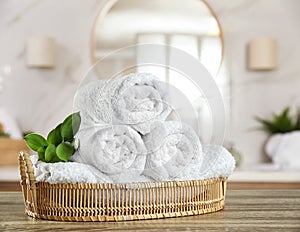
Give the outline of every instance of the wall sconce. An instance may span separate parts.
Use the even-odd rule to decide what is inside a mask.
[[[27,54],[27,66],[30,68],[54,68],[55,66],[56,44],[55,39],[51,37],[43,36],[34,36],[29,38],[28,37],[27,44],[26,52]]]
[[[267,38],[262,38],[258,39],[254,39],[249,42],[248,47],[248,69],[251,70],[272,70],[276,68],[277,66],[277,42],[275,39]]]

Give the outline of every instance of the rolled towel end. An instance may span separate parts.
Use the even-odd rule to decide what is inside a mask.
[[[92,127],[81,130],[78,132],[77,137],[80,141],[80,146],[77,155],[72,158],[73,160],[91,165],[98,169],[102,172],[109,175],[112,174],[126,173],[128,171],[143,172],[146,158],[146,149],[140,135],[129,126],[119,125],[114,126],[104,127]]]
[[[148,151],[144,173],[145,175],[155,179],[155,180],[160,181],[176,179],[176,177],[181,175],[185,172],[185,168],[191,163],[196,163],[200,166],[202,162],[202,149],[201,144],[195,132],[189,126],[177,121],[168,121],[163,123],[159,122],[155,123],[150,133],[143,137]]]

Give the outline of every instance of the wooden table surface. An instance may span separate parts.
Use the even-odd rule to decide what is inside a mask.
[[[300,190],[286,190],[272,191],[268,190],[254,191],[250,191],[232,190],[227,192],[225,209],[218,212],[204,215],[165,219],[137,221],[117,222],[60,222],[34,219],[25,215],[24,210],[23,199],[20,192],[0,192],[0,231],[62,231],[87,231],[120,231],[124,230],[129,231],[223,231],[271,231],[275,232],[280,231],[300,231]]]

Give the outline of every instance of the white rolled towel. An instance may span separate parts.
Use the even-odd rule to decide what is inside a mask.
[[[178,121],[167,121],[165,122],[157,122],[153,124],[150,133],[144,136],[143,139],[148,151],[145,168],[143,174],[157,181],[166,181],[175,179],[180,176],[187,176],[188,173],[186,167],[192,163],[197,163],[200,168],[203,158],[202,151],[202,147],[197,135],[191,127]]]
[[[83,163],[88,164],[93,166],[105,174],[110,175],[139,175],[144,169],[146,158],[145,156],[146,152],[145,146],[141,137],[137,132],[128,126],[122,125],[115,125],[108,127],[102,127],[98,126],[82,129],[76,135],[80,142],[79,148],[77,154],[73,155],[72,160]]]
[[[159,80],[156,76],[148,73],[135,73],[119,78],[107,80],[100,80],[92,82],[80,88],[75,95],[74,102],[74,111],[80,111],[82,119],[82,126],[92,126],[96,124],[118,124],[129,125],[131,126],[142,134],[149,133],[152,122],[157,121],[163,121],[167,118],[171,111],[167,89],[167,85]]]

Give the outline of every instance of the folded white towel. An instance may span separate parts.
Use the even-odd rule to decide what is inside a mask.
[[[300,169],[300,158],[299,154],[300,146],[300,131],[295,131],[293,132],[281,134],[276,134],[270,137],[265,147],[266,152],[268,156],[272,159],[273,163],[279,167],[281,169]]]
[[[47,163],[38,161],[38,155],[31,155],[30,158],[33,164],[34,174],[37,181],[47,182],[51,184],[64,183],[68,183],[72,184],[77,183],[112,183],[112,181],[109,177],[90,165],[74,162],[69,162]]]
[[[165,83],[161,82],[158,78],[151,74],[145,73],[134,73],[120,78],[95,81],[84,86],[77,91],[74,100],[74,110],[81,113],[83,127],[98,124],[123,124],[131,126],[142,134],[146,134],[150,131],[151,123],[155,121],[161,121],[165,120],[172,110],[168,103],[169,99],[167,91],[167,87]]]
[[[135,174],[139,174],[144,170],[146,150],[144,143],[139,134],[129,126],[121,125],[116,125],[108,127],[103,127],[97,126],[81,129],[76,136],[80,140],[80,145],[77,153],[71,159],[75,161],[88,164],[93,166],[102,172],[109,175],[114,175],[130,173]]]
[[[147,158],[145,168],[143,172],[144,175],[152,178],[157,181],[165,181],[175,179],[179,176],[185,176],[186,168],[190,163],[196,163],[200,166],[203,160],[202,149],[199,139],[193,129],[187,125],[177,121],[166,121],[165,123],[157,122],[153,124],[150,133],[144,136],[143,139],[148,150]]]

